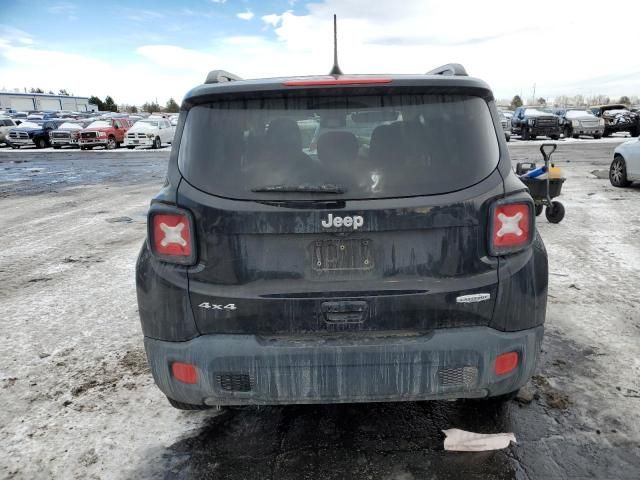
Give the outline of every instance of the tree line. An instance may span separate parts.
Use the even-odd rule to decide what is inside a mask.
[[[549,104],[553,106],[560,107],[574,106],[577,107],[586,107],[592,105],[602,105],[614,103],[623,104],[627,106],[636,105],[640,103],[640,98],[637,96],[629,96],[623,95],[618,99],[603,95],[584,96],[582,95],[569,96],[565,95],[559,95]],[[519,95],[515,95],[510,102],[510,108],[513,110],[525,104]],[[548,102],[544,97],[539,97],[534,103],[540,106],[547,106]]]
[[[146,102],[141,106],[125,104],[118,105],[115,101],[112,96],[108,95],[103,100],[97,96],[93,95],[89,97],[89,103],[97,106],[99,111],[138,113],[140,111],[151,113],[157,112],[178,113],[180,109],[179,104],[171,97],[164,106],[154,102]],[[53,90],[46,91],[38,87],[33,87],[29,89],[29,93],[35,93],[68,96],[74,96],[73,93],[69,93],[66,89],[60,89],[57,94]]]
[[[98,96],[91,96],[88,102],[98,106],[98,110],[103,111],[137,113],[141,111],[151,113],[157,112],[178,113],[180,109],[179,104],[172,98],[169,99],[163,107],[158,102],[146,102],[141,106],[139,107],[135,105],[123,104],[118,105],[111,96],[107,95],[103,102]]]

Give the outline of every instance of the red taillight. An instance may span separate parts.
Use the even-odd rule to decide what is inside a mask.
[[[186,212],[173,208],[177,211],[151,211],[149,222],[149,235],[150,243],[153,253],[163,260],[170,262],[184,264],[192,264],[195,259],[195,251],[193,233],[193,227],[191,223],[191,216]]]
[[[344,85],[377,84],[387,84],[392,82],[392,78],[378,78],[340,77],[336,78],[332,77],[326,78],[305,79],[295,80],[288,80],[283,82],[283,85],[288,86],[321,86]]]
[[[509,203],[507,204],[498,204],[492,209],[491,242],[491,254],[498,255],[515,252],[529,245],[532,241],[533,229],[532,205],[528,203]]]
[[[173,377],[179,381],[186,384],[193,384],[197,383],[197,371],[195,367],[191,364],[178,362],[171,363],[171,369]]]
[[[514,370],[518,365],[519,360],[519,356],[517,352],[510,352],[499,355],[496,359],[495,366],[495,373],[498,375],[503,375],[508,373]]]

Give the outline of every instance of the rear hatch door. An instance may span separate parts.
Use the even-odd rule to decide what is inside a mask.
[[[422,332],[435,328],[490,324],[497,287],[497,262],[487,256],[485,243],[489,202],[505,191],[497,167],[499,156],[497,133],[487,100],[473,95],[401,95],[321,96],[254,102],[222,100],[192,107],[188,115],[180,144],[179,165],[184,178],[178,189],[178,204],[194,213],[199,262],[189,273],[190,296],[198,328],[203,333],[248,333],[262,335],[283,335],[357,330],[376,331]],[[359,128],[346,120],[364,112],[368,128]],[[464,133],[458,128],[460,120],[466,123]]]

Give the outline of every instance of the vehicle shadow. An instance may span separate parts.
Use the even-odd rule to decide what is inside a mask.
[[[501,405],[490,402],[424,402],[268,407],[226,412],[220,416],[209,418],[197,434],[179,441],[168,447],[162,456],[166,462],[165,479],[346,479],[372,479],[383,478],[407,480],[424,478],[451,479],[502,479],[525,478],[525,473],[514,458],[511,447],[502,451],[484,452],[448,452],[443,449],[444,429],[455,428],[482,433],[511,432],[510,410],[514,404]]]

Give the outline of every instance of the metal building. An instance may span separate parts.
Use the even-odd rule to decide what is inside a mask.
[[[89,97],[68,96],[47,94],[31,93],[0,92],[0,108],[9,109],[14,109],[17,111],[55,111],[64,110],[84,112],[97,110],[96,106],[89,103]]]

